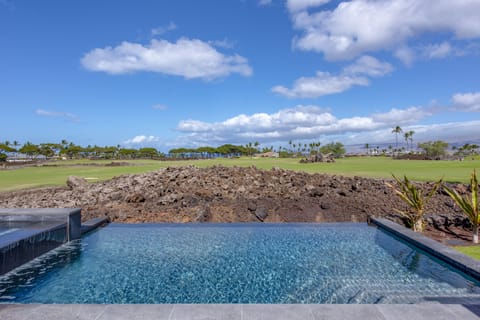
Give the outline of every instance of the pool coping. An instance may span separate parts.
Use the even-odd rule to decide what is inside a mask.
[[[162,304],[142,305],[123,304],[115,305],[75,304],[71,305],[39,304],[17,305],[19,304],[0,305],[0,319],[32,320],[39,319],[78,319],[93,320],[122,319],[140,319],[144,320],[155,319],[175,320],[186,319],[225,319],[240,320],[249,319],[276,320],[297,319],[301,320],[339,319],[348,320],[352,319],[385,320],[415,319],[436,320],[467,320],[480,319],[480,304],[447,304],[430,303],[426,304],[368,305],[363,305],[279,304],[275,305],[269,304]]]
[[[370,218],[370,222],[378,227],[387,231],[433,256],[448,264],[479,281],[480,281],[480,260],[476,260],[464,254],[425,236],[421,233],[415,232],[400,225],[390,220],[383,218],[375,218]]]

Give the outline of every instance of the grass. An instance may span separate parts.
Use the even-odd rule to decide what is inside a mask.
[[[460,246],[452,247],[455,249],[475,259],[480,260],[480,245],[476,245],[474,246]]]
[[[255,166],[262,169],[269,169],[275,167],[312,173],[324,173],[348,176],[359,176],[377,178],[391,178],[391,172],[397,176],[407,175],[411,180],[422,181],[434,181],[443,176],[446,182],[467,182],[473,169],[480,167],[480,158],[466,160],[462,162],[456,161],[430,161],[396,160],[386,157],[355,157],[338,159],[336,163],[320,163],[300,164],[298,159],[277,159],[244,157],[237,159],[222,159],[179,161],[165,161],[143,160],[127,161],[135,165],[114,167],[102,166],[90,166],[86,164],[106,164],[113,161],[91,161],[87,160],[71,161],[60,161],[53,164],[57,166],[29,167],[18,169],[0,171],[0,191],[6,191],[37,187],[60,185],[64,185],[68,175],[74,175],[86,178],[91,178],[90,181],[97,181],[109,179],[117,175],[142,173],[169,166],[175,166],[194,165],[200,167],[206,167],[215,165],[232,166]]]

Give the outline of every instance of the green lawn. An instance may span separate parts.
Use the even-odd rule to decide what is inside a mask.
[[[445,181],[454,182],[468,182],[469,176],[473,169],[480,167],[480,159],[461,161],[429,161],[395,160],[385,157],[356,157],[339,159],[336,163],[299,164],[299,159],[281,159],[253,158],[245,157],[237,159],[225,159],[182,161],[162,161],[142,160],[130,161],[134,166],[113,167],[97,166],[88,166],[84,164],[95,163],[105,164],[112,161],[60,161],[53,164],[58,166],[30,167],[19,169],[0,171],[0,191],[4,191],[36,187],[58,185],[63,185],[70,174],[87,178],[91,181],[105,180],[119,175],[133,173],[141,173],[169,166],[195,165],[199,167],[205,167],[214,165],[235,166],[249,166],[254,165],[259,168],[266,169],[277,167],[293,170],[301,170],[312,173],[325,173],[349,176],[358,176],[380,178],[390,178],[392,173],[400,176],[405,174],[413,180],[422,181],[432,181],[444,176]]]
[[[476,259],[480,260],[480,245],[475,245],[477,246],[458,246],[453,248],[455,249],[475,259]]]

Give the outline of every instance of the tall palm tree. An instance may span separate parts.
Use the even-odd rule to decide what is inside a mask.
[[[415,131],[411,130],[407,132],[409,133],[410,146],[411,150],[413,149],[413,136],[415,133]]]
[[[408,143],[410,135],[410,133],[408,132],[404,132],[403,136],[405,140],[406,144],[407,152],[408,150]]]
[[[370,146],[367,142],[364,146],[367,151],[367,154],[371,153],[370,152]]]
[[[14,153],[15,159],[18,157],[18,148],[20,145],[20,143],[16,140],[14,140],[13,143],[13,145],[15,149]]]
[[[399,126],[395,126],[397,127],[393,128],[392,133],[394,133],[396,138],[396,144],[395,146],[397,150],[398,148],[398,134],[403,132],[402,128]]]

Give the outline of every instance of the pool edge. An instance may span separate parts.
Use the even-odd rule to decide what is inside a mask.
[[[437,258],[472,277],[480,282],[480,261],[467,256],[460,252],[454,250],[434,240],[427,237],[420,233],[414,232],[390,220],[383,218],[377,218],[371,217],[370,222],[380,228],[392,233],[407,242],[415,246]]]
[[[178,319],[256,319],[271,320],[298,319],[312,320],[321,319],[341,319],[345,320],[356,319],[367,319],[390,320],[405,319],[414,320],[418,319],[433,320],[445,319],[454,320],[461,320],[480,319],[480,304],[420,304],[410,305],[406,304],[390,305],[320,305],[310,304],[298,305],[286,304],[282,305],[262,304],[171,304],[133,305],[129,304],[119,305],[97,305],[93,304],[55,305],[36,304],[32,305],[0,305],[0,317],[8,319],[30,319],[33,314],[35,319],[71,319],[75,318],[96,320],[115,319],[167,319],[171,320]]]

